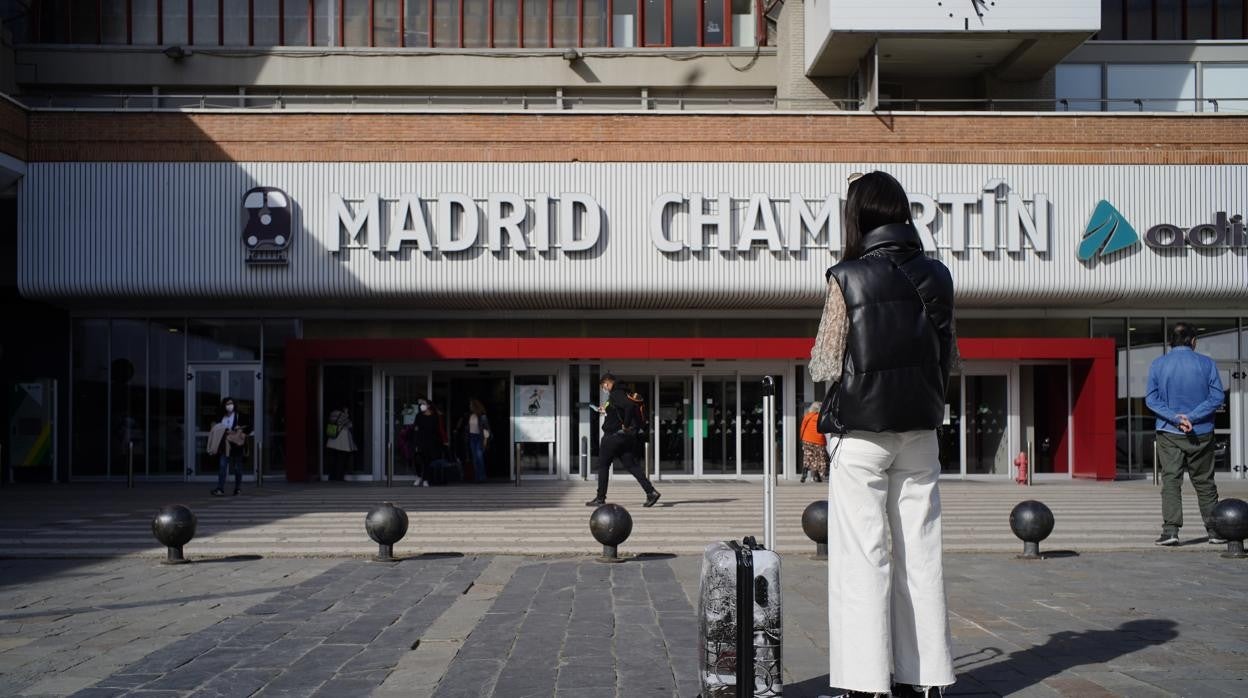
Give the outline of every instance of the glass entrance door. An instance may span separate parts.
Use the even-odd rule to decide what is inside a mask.
[[[1244,429],[1245,421],[1243,413],[1244,387],[1248,382],[1238,365],[1228,363],[1217,366],[1224,391],[1223,403],[1216,410],[1214,416],[1214,451],[1215,471],[1230,474],[1234,477],[1244,477],[1246,461],[1244,447]],[[1236,465],[1241,469],[1235,471]]]
[[[417,405],[419,400],[428,399],[431,393],[429,375],[396,372],[385,374],[385,384],[382,427],[386,432],[381,436],[385,449],[379,472],[374,476],[384,480],[387,474],[387,469],[391,469],[395,479],[412,480],[417,473],[416,450],[416,417],[419,411]]]
[[[693,393],[693,376],[659,376],[659,397],[656,413],[651,416],[658,446],[658,473],[665,475],[694,475],[694,443],[695,421]]]
[[[1010,380],[1008,374],[971,374],[965,376],[964,381],[965,475],[1010,475],[1011,462],[1010,433]]]
[[[735,375],[724,376],[702,375],[701,428],[702,465],[701,474],[709,477],[726,476],[736,477],[737,473],[737,379]]]
[[[256,441],[262,434],[261,373],[259,364],[194,364],[189,366],[187,377],[192,389],[187,392],[187,424],[193,425],[193,438],[188,441],[187,467],[186,479],[215,479],[219,471],[219,456],[207,454],[208,437],[213,425],[221,420],[221,403],[227,396],[233,400],[238,418],[236,423],[249,430],[243,469],[245,478],[254,481],[258,458],[255,446]]]

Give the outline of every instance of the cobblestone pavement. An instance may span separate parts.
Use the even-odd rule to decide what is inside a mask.
[[[0,567],[0,696],[414,696],[695,696],[698,556],[643,556],[620,565],[604,565],[585,558],[427,555],[392,564],[322,559],[205,559],[170,568],[135,559],[104,561],[3,560]],[[1005,554],[948,554],[947,571],[958,680],[951,696],[1245,696],[1248,687],[1248,564],[1218,557],[1212,545],[1173,551],[1087,553],[1025,563]],[[826,564],[792,552],[783,559],[785,696],[827,695]]]

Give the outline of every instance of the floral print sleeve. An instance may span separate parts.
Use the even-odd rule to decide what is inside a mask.
[[[848,318],[843,294],[835,279],[829,279],[825,304],[815,342],[812,348],[809,370],[813,382],[832,382],[840,380],[848,330]]]

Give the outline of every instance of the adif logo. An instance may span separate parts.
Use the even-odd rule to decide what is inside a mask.
[[[1098,256],[1110,255],[1139,243],[1140,237],[1132,226],[1114,206],[1105,200],[1101,200],[1095,208],[1085,230],[1084,237],[1078,248],[1078,259],[1087,263]]]

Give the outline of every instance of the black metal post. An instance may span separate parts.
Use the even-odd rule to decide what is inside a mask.
[[[133,442],[132,440],[128,442],[128,462],[127,485],[128,488],[134,488],[134,473]]]
[[[514,482],[515,487],[521,487],[521,478],[522,466],[521,462],[522,444],[518,443],[515,446],[515,462],[514,469],[515,473]]]

